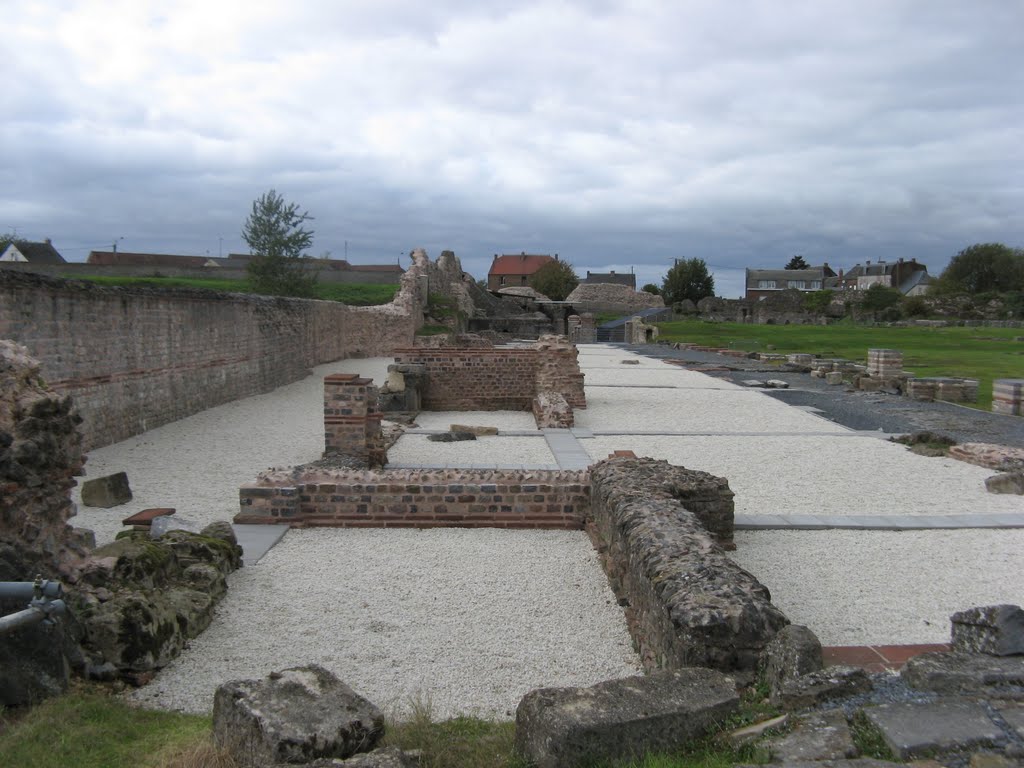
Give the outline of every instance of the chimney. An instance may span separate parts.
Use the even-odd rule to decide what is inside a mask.
[[[838,279],[842,280],[844,273],[844,272],[843,268],[839,268],[838,275]]]
[[[47,237],[45,238],[44,239],[44,243],[47,245],[52,245],[52,241],[51,238]]]

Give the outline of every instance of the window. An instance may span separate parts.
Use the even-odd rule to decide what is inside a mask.
[[[504,276],[500,276],[499,279],[499,285],[503,285],[502,286],[506,284],[506,277]]]
[[[522,287],[527,285],[527,276],[523,275],[525,276],[521,276],[521,283]]]
[[[772,289],[776,288],[776,284],[774,280],[759,280],[757,285],[758,289]]]
[[[817,280],[811,282],[810,287],[813,290],[821,290],[822,286],[822,282]]]
[[[805,281],[801,280],[789,280],[788,283],[789,288],[793,289],[804,290],[805,288]]]

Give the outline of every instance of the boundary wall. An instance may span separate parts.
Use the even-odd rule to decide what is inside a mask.
[[[354,308],[336,302],[234,294],[174,288],[107,287],[0,268],[0,339],[11,339],[25,346],[40,363],[43,377],[58,394],[71,396],[82,418],[85,450],[106,445],[220,404],[273,389],[303,377],[312,366],[348,357],[383,355],[412,342],[424,302],[416,277],[429,261],[420,251],[402,281],[402,289],[390,305]]]

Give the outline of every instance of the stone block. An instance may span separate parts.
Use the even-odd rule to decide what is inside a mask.
[[[781,629],[766,647],[762,659],[763,676],[773,697],[779,695],[786,684],[804,675],[823,669],[822,648],[819,640],[809,628],[799,625],[789,625]]]
[[[1006,472],[986,478],[985,483],[986,489],[989,493],[1024,495],[1024,472],[1020,471],[1014,472]]]
[[[1001,698],[1014,698],[1024,701],[1024,656],[993,656],[985,654],[946,652],[920,654],[910,659],[901,670],[901,677],[913,688],[950,695],[997,695]]]
[[[345,758],[374,749],[383,735],[384,727],[383,714],[375,705],[356,693],[327,670],[319,666],[311,665],[271,673],[266,679],[232,681],[219,686],[214,697],[213,720],[214,741],[220,747],[228,750],[241,767],[253,767],[276,763],[304,763],[319,758]]]
[[[340,760],[336,758],[322,758],[302,764],[302,768],[417,768],[421,765],[418,759],[396,747],[383,747],[370,752],[359,754],[345,760]]]
[[[952,650],[956,652],[980,653],[998,656],[1024,654],[1024,611],[1017,605],[1004,604],[984,607],[977,607],[956,613],[951,616],[952,633]]]
[[[1001,746],[1006,740],[1006,734],[991,719],[982,705],[976,702],[956,699],[948,699],[930,703],[898,703],[863,709],[868,719],[881,733],[886,743],[896,756],[904,760],[927,756],[936,757],[967,752],[980,748]]]
[[[785,710],[802,709],[871,690],[871,681],[866,672],[861,668],[842,666],[831,666],[787,681],[771,697],[772,703]]]
[[[839,385],[843,384],[843,374],[839,371],[830,371],[825,374],[826,383],[830,385]]]
[[[516,749],[539,768],[571,768],[590,764],[599,759],[637,759],[650,752],[673,750],[702,735],[736,711],[739,703],[734,680],[714,670],[693,667],[672,671],[659,671],[647,676],[606,681],[588,688],[552,688],[530,691],[516,708]]]
[[[493,436],[499,433],[498,427],[482,426],[477,426],[453,424],[449,426],[449,431],[453,433],[469,433],[478,436]]]
[[[119,472],[114,474],[84,481],[81,490],[82,505],[90,507],[109,508],[127,503],[132,497],[126,472]]]
[[[769,745],[773,760],[786,763],[806,761],[838,760],[856,757],[857,751],[846,717],[842,710],[836,709],[815,714],[801,721],[786,735],[772,740]]]

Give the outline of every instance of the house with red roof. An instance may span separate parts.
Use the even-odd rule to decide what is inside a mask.
[[[494,291],[509,287],[526,286],[531,276],[547,263],[559,259],[557,254],[553,257],[549,255],[529,254],[500,255],[495,254],[488,276],[487,286],[489,290]]]

